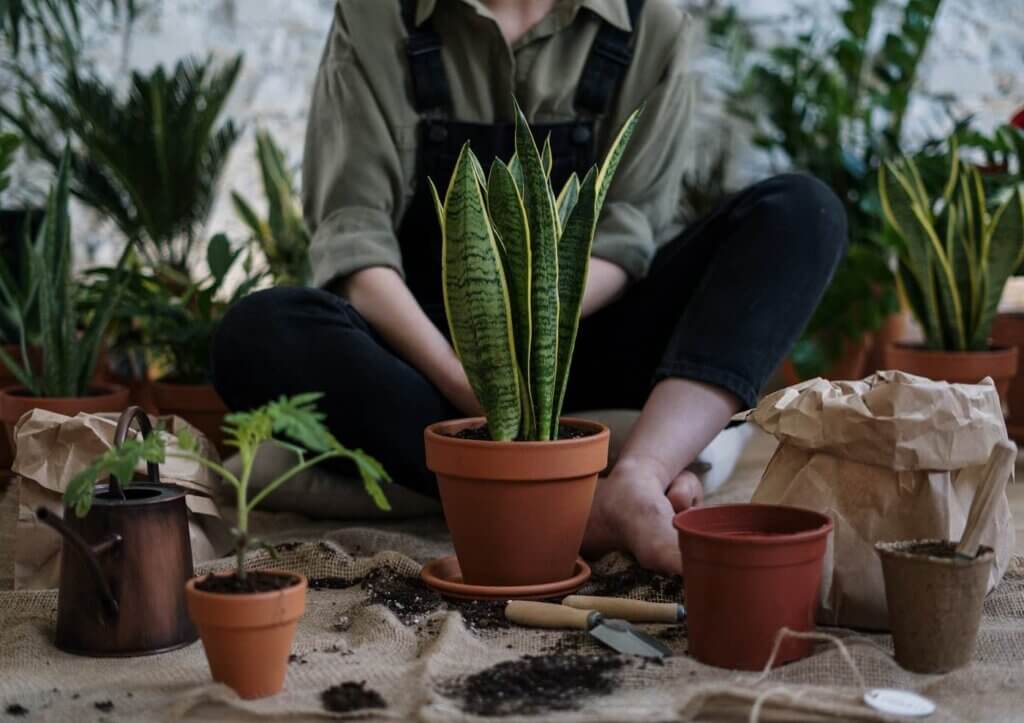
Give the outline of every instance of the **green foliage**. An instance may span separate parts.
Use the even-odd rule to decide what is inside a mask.
[[[18,287],[7,269],[0,270],[0,295],[6,308],[12,311],[21,349],[21,363],[0,348],[0,359],[33,397],[80,397],[88,394],[105,331],[120,300],[121,288],[121,264],[113,271],[101,293],[102,299],[87,319],[81,318],[76,300],[76,287],[71,271],[70,216],[68,210],[69,153],[65,153],[56,181],[49,195],[44,222],[34,243],[26,241],[23,253],[28,260],[24,287]],[[37,313],[43,351],[41,369],[35,369],[29,360],[28,347],[33,313]]]
[[[802,365],[804,374],[820,374],[835,361],[844,340],[856,342],[867,332],[875,330],[898,305],[890,273],[884,263],[875,263],[869,256],[885,259],[892,255],[880,236],[881,216],[876,189],[876,175],[881,164],[900,151],[900,136],[920,60],[929,40],[941,0],[901,0],[902,14],[899,27],[886,34],[878,48],[874,44],[881,0],[848,0],[841,11],[838,33],[807,32],[793,41],[764,50],[736,54],[743,82],[731,95],[730,110],[756,125],[755,143],[768,151],[785,153],[795,168],[807,171],[829,184],[845,205],[850,227],[851,249],[856,249],[840,267],[832,285],[793,355],[814,362]],[[718,39],[739,37],[750,43],[750,33],[737,32],[738,20],[734,12],[714,19],[711,29]]]
[[[72,480],[65,493],[65,503],[80,516],[87,514],[92,505],[94,484],[111,473],[124,485],[130,484],[136,467],[145,462],[163,462],[165,457],[181,458],[201,464],[219,475],[236,490],[238,519],[236,535],[237,574],[245,578],[244,560],[247,550],[260,542],[249,537],[248,514],[266,497],[299,473],[327,460],[342,459],[352,462],[360,474],[365,489],[381,510],[391,509],[381,486],[392,480],[377,461],[360,450],[349,450],[333,436],[324,423],[325,416],[315,406],[322,395],[316,392],[276,399],[252,411],[232,413],[225,418],[226,444],[237,449],[241,460],[241,472],[236,475],[218,463],[199,455],[197,439],[185,429],[177,436],[178,449],[167,450],[166,434],[158,429],[142,440],[127,441],[121,448],[109,450]],[[297,462],[250,498],[248,488],[258,449],[264,443],[280,447],[295,454]]]
[[[0,114],[15,125],[27,144],[43,159],[56,167],[62,158],[57,139],[70,134],[77,142],[70,163],[72,193],[104,215],[112,219],[135,246],[149,268],[180,284],[188,280],[188,263],[200,228],[212,206],[216,183],[238,132],[232,121],[217,122],[242,67],[240,56],[217,70],[210,61],[183,60],[170,73],[160,65],[149,74],[133,73],[127,97],[122,97],[95,75],[84,74],[76,65],[68,65],[55,91],[36,82],[23,70],[16,71],[20,88],[18,105],[0,104]]]
[[[114,17],[125,17],[129,22],[135,18],[138,8],[136,0],[0,0],[0,39],[8,47],[12,57],[19,56],[24,49],[37,58],[41,53],[64,54],[75,49],[80,44],[81,16],[86,15],[96,16],[108,8]]]
[[[9,178],[7,174],[8,169],[13,162],[14,154],[20,144],[18,137],[12,134],[6,134],[0,133],[0,194],[9,186]]]
[[[487,418],[489,432],[494,440],[548,440],[556,438],[579,320],[581,303],[596,224],[604,199],[640,113],[634,112],[614,139],[602,167],[592,169],[581,183],[574,174],[557,197],[549,179],[552,161],[549,141],[539,150],[523,114],[516,106],[516,152],[508,164],[496,159],[487,176],[467,144],[462,149],[443,202],[432,187],[443,238],[443,293],[453,344]]]
[[[236,192],[231,194],[238,215],[251,230],[253,243],[259,248],[267,262],[268,270],[276,285],[302,286],[307,284],[311,275],[308,254],[310,235],[303,219],[291,173],[287,167],[284,154],[267,131],[261,130],[256,133],[257,152],[268,209],[268,218],[260,218],[250,204]]]
[[[907,157],[887,162],[879,177],[880,197],[886,223],[899,242],[898,282],[925,332],[928,348],[950,351],[974,351],[987,349],[992,325],[1005,284],[1014,271],[1024,262],[1024,184],[1009,185],[997,206],[991,206],[980,169],[961,160],[955,137],[945,158],[947,174],[926,184],[918,162]]]

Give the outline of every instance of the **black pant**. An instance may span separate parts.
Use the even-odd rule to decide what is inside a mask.
[[[743,191],[659,250],[647,277],[628,288],[620,299],[581,322],[564,409],[640,408],[655,383],[670,376],[691,379],[718,386],[734,394],[744,406],[754,406],[761,387],[803,330],[846,249],[846,220],[842,204],[824,184],[808,176],[789,174],[768,179]],[[436,494],[436,482],[424,465],[423,430],[428,424],[461,415],[421,373],[394,354],[348,302],[324,290],[281,288],[255,293],[236,304],[226,315],[215,337],[213,362],[216,389],[231,409],[250,409],[282,394],[316,391],[326,394],[321,404],[333,432],[345,445],[361,448],[381,460],[396,481],[426,494]]]

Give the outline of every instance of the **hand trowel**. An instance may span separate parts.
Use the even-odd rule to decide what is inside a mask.
[[[603,644],[620,653],[660,659],[671,655],[671,649],[662,642],[635,628],[623,620],[605,618],[601,613],[593,610],[582,610],[558,604],[526,601],[511,601],[506,605],[505,616],[510,622],[529,627],[560,629],[564,628],[584,630]]]

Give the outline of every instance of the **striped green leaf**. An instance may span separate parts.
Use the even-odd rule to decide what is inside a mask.
[[[532,133],[520,108],[516,103],[516,154],[522,167],[523,177],[523,199],[527,214],[531,245],[531,309],[532,331],[529,374],[536,419],[536,439],[543,441],[551,439],[553,431],[557,429],[557,420],[552,419],[558,356],[559,314],[558,265],[557,251],[558,233],[557,220],[550,183]]]
[[[976,326],[973,331],[970,348],[974,350],[987,350],[992,326],[1005,285],[1024,260],[1024,190],[1019,185],[997,208],[984,232],[983,244],[985,263],[982,270],[984,280],[983,287],[982,305]]]
[[[520,378],[514,342],[510,298],[495,236],[492,230],[472,153],[467,143],[462,149],[445,198],[443,231],[442,270],[444,302],[453,344],[477,398],[484,409],[492,439],[502,441],[515,439],[519,432],[521,415]]]
[[[551,137],[549,133],[545,140],[541,154],[541,160],[545,175],[550,177],[553,165],[553,157],[551,143]]]
[[[605,198],[625,150],[634,132],[643,108],[638,108],[626,120],[613,141],[605,157],[597,177],[597,199],[596,206],[599,212],[603,206]]]
[[[508,284],[511,304],[513,327],[518,367],[524,374],[521,380],[521,392],[524,403],[522,419],[522,437],[529,438],[533,430],[533,404],[527,372],[530,368],[530,353],[532,332],[531,305],[531,262],[530,233],[525,206],[512,174],[507,165],[497,158],[491,166],[488,182],[487,202],[493,226],[502,239],[504,248],[505,276]]]
[[[556,200],[556,205],[558,212],[560,229],[564,229],[568,219],[576,204],[580,189],[580,185],[579,180],[575,172],[572,173]]]

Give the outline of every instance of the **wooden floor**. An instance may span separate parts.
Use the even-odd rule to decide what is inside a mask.
[[[775,439],[758,430],[748,443],[733,475],[727,484],[756,485],[776,446]],[[1024,455],[1018,459],[1016,482],[1007,490],[1016,531],[1016,554],[1024,557]]]

